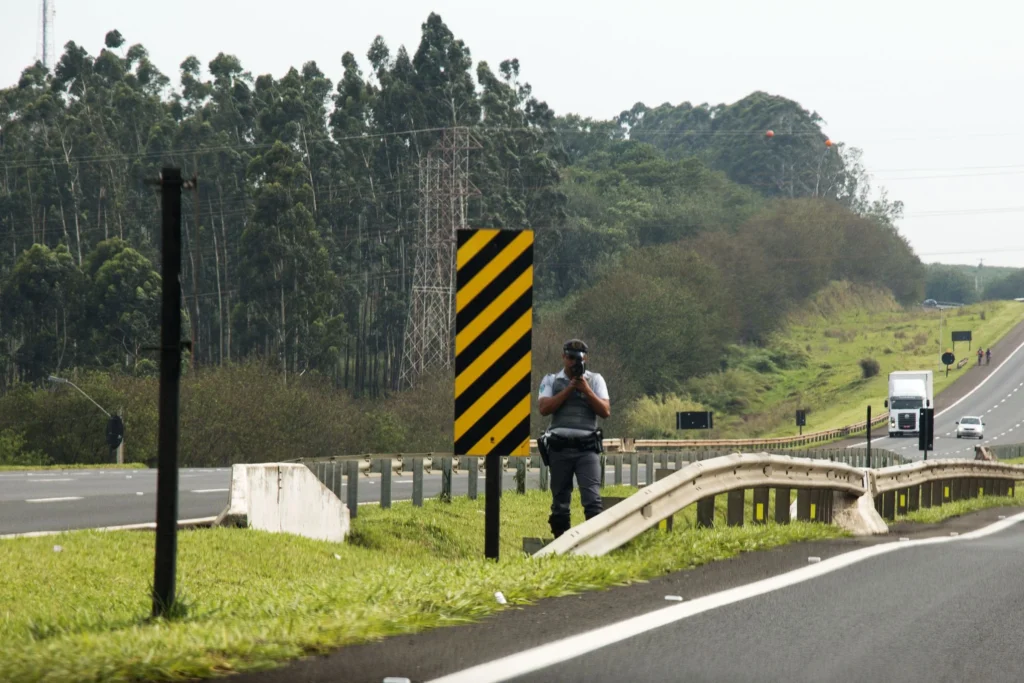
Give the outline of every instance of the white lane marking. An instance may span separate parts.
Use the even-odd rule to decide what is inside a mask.
[[[204,493],[227,492],[231,489],[225,488],[219,488],[215,489],[206,489],[192,490],[191,493]]]
[[[78,531],[110,531],[152,529],[156,528],[156,522],[151,522],[147,523],[142,523],[108,527],[43,531],[29,532],[0,535],[0,540],[35,537],[72,533]],[[208,517],[204,518],[196,518],[183,520],[179,520],[178,526],[193,525],[203,526],[212,524],[216,519],[216,517]]]
[[[72,478],[48,478],[46,479],[35,479],[29,480],[35,483],[62,482],[74,481]]]
[[[873,557],[912,547],[977,539],[996,533],[1024,520],[1023,512],[977,530],[955,537],[947,536],[880,544],[845,553],[786,573],[661,609],[462,670],[432,680],[427,683],[497,683],[545,669],[650,631],[717,608],[749,599],[819,577]]]
[[[57,502],[72,501],[81,500],[83,497],[54,497],[52,498],[28,499],[24,502],[31,503],[42,503]]]

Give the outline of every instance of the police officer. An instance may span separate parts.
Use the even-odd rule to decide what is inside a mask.
[[[562,357],[564,368],[557,373],[546,375],[542,380],[539,392],[538,408],[542,416],[552,415],[550,429],[541,437],[542,449],[550,468],[551,477],[552,505],[549,523],[554,536],[558,537],[570,528],[570,506],[574,476],[579,487],[586,520],[601,513],[603,509],[600,493],[600,454],[603,450],[598,422],[598,417],[606,419],[610,416],[609,394],[603,377],[586,369],[588,346],[578,338],[564,343]]]

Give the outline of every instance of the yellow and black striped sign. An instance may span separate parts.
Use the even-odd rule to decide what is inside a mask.
[[[533,247],[533,230],[464,229],[458,231],[457,240],[454,451],[454,455],[529,455],[531,399]]]

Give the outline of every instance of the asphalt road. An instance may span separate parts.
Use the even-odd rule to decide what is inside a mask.
[[[56,531],[147,523],[155,521],[156,489],[156,469],[150,470],[63,470],[0,472],[0,535],[40,531]],[[179,476],[179,520],[211,517],[220,513],[229,502],[230,468],[182,469]],[[361,476],[357,488],[360,504],[378,503],[380,499],[380,478]],[[412,475],[392,476],[392,501],[409,500],[412,496]],[[424,474],[424,498],[440,495],[441,479],[438,473]],[[452,486],[454,496],[467,495],[469,473],[462,471],[453,475]],[[503,490],[515,489],[514,471],[503,472]],[[530,490],[540,488],[538,471],[528,472],[527,486]],[[477,492],[482,496],[485,489],[485,475],[480,472]],[[641,482],[645,481],[645,469],[642,465],[637,472]],[[607,482],[612,484],[614,468],[608,467]],[[343,484],[341,498],[347,502],[347,484]],[[624,466],[624,482],[629,483],[629,468]]]
[[[934,525],[895,524],[887,536],[801,543],[749,553],[630,586],[542,600],[519,609],[507,609],[476,623],[449,627],[343,648],[329,655],[304,659],[270,671],[234,676],[237,683],[333,682],[378,683],[388,677],[405,677],[414,682],[579,681],[688,681],[815,682],[827,680],[977,681],[1020,681],[1020,667],[1013,658],[1019,648],[1017,629],[1024,588],[1019,579],[1019,559],[1024,549],[1024,523],[972,540],[965,535],[993,523],[1008,524],[1020,508],[985,510]],[[845,564],[853,554],[892,550],[831,571],[829,563]],[[653,626],[649,625],[664,609],[693,611]],[[785,587],[787,577],[817,569],[828,571]],[[759,581],[778,585],[767,593],[755,590]],[[944,540],[938,545],[914,546],[927,538]],[[494,586],[513,596],[515,586]],[[667,602],[667,595],[682,597],[682,602]]]
[[[929,453],[928,458],[973,458],[975,445],[1019,444],[1024,440],[1024,349],[1022,349],[1001,367],[991,367],[984,383],[957,403],[938,408],[935,415],[935,450]],[[912,460],[920,460],[924,455],[918,448],[918,440],[916,436],[888,438],[886,427],[876,427],[876,432],[887,435],[872,440],[873,447],[891,450]],[[962,416],[978,416],[985,423],[983,439],[966,438],[956,439],[956,423]]]
[[[993,353],[990,365],[978,366],[975,358],[966,349],[957,353],[972,359],[969,364],[958,372],[963,375],[935,397],[935,451],[929,453],[929,458],[973,458],[974,447],[979,444],[1011,444],[1024,443],[1024,435],[1020,432],[1024,417],[1024,324],[1022,322],[991,347]],[[917,436],[912,436],[889,439],[886,426],[875,426],[873,430],[872,446],[894,451],[912,460],[919,460],[924,456],[917,448]],[[955,422],[965,415],[984,417],[986,438],[980,441],[971,439],[955,439]],[[866,439],[861,436],[837,442],[836,446],[862,448]],[[876,411],[884,411],[882,404],[885,396],[878,396]]]

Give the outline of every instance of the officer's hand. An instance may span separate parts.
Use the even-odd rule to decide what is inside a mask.
[[[584,377],[580,377],[572,379],[571,386],[575,389],[585,393],[590,393],[591,389],[587,381]]]

